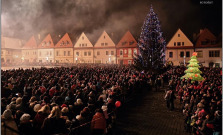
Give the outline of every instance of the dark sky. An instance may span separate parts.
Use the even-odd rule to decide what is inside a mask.
[[[209,0],[212,4],[201,4],[201,0],[2,0],[2,12],[1,17],[2,31],[2,35],[5,36],[20,38],[27,40],[33,35],[41,34],[42,37],[49,33],[60,34],[62,35],[66,32],[78,35],[84,31],[91,40],[96,40],[105,29],[109,34],[113,33],[113,38],[116,44],[128,29],[135,37],[139,37],[144,20],[152,3],[154,10],[158,15],[158,17],[161,22],[161,28],[165,37],[168,42],[179,27],[188,37],[192,38],[193,33],[198,33],[201,28],[208,28],[217,36],[222,30],[222,0]]]

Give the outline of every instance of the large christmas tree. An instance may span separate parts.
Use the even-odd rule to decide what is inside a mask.
[[[139,54],[137,55],[136,56],[134,60],[134,65],[138,70],[157,71],[164,66],[165,62],[165,55],[166,43],[164,39],[162,34],[161,29],[160,23],[156,13],[153,10],[152,6],[151,5],[150,11],[147,15],[143,25],[140,37],[138,41]]]
[[[185,71],[186,74],[185,75],[181,77],[181,79],[185,78],[186,79],[191,79],[192,82],[197,81],[201,81],[205,79],[200,75],[202,73],[199,69],[200,66],[198,65],[198,61],[196,57],[198,55],[196,54],[198,53],[194,52],[191,58],[191,61],[190,59],[188,66],[187,64],[188,69],[186,70]]]

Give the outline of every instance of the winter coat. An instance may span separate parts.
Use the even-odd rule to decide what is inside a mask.
[[[68,133],[68,129],[66,127],[66,120],[62,118],[58,118],[58,119],[54,117],[50,118],[46,118],[43,123],[42,127],[42,131],[43,135],[49,135],[62,133],[64,134]]]
[[[106,128],[106,120],[104,116],[105,115],[99,112],[95,112],[97,113],[93,116],[93,118],[91,122],[91,129],[101,129],[105,130]]]
[[[2,121],[1,128],[1,135],[6,135],[4,134],[9,135],[18,135],[18,133],[14,132],[11,130],[7,128],[6,129],[4,125],[5,124],[6,126],[11,128],[12,129],[13,129],[18,132],[19,132],[16,122],[12,119],[10,120],[5,120],[5,122],[3,125],[3,123]]]

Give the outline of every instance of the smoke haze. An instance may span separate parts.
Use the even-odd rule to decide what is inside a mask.
[[[1,16],[2,26],[2,35],[5,36],[20,38],[27,40],[33,35],[41,34],[39,35],[44,36],[49,33],[52,34],[62,35],[66,32],[71,33],[76,36],[80,36],[81,32],[85,32],[86,34],[94,44],[100,35],[104,30],[108,32],[116,43],[120,40],[124,33],[128,30],[137,38],[139,37],[144,20],[152,3],[154,10],[158,15],[158,17],[161,23],[161,28],[165,37],[166,37],[167,41],[171,38],[178,28],[181,28],[184,33],[191,38],[194,32],[198,33],[199,29],[207,27],[217,36],[222,30],[222,6],[222,0],[215,0],[212,5],[201,5],[198,0],[123,0],[2,0],[2,12]]]

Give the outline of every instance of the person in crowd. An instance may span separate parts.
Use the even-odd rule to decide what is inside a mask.
[[[102,109],[96,109],[96,112],[92,119],[91,124],[92,135],[102,135],[106,133],[106,120]]]
[[[51,113],[50,114],[44,121],[42,127],[42,134],[45,135],[61,134],[65,134],[69,132],[68,131],[66,124],[66,120],[65,119],[60,116],[62,116],[61,111],[59,107],[60,106],[54,106],[52,109]]]
[[[1,118],[2,125],[1,126],[1,134],[3,135],[7,134],[8,135],[17,135],[19,132],[17,125],[14,119],[13,120],[13,116],[11,110],[8,109],[4,111]]]

